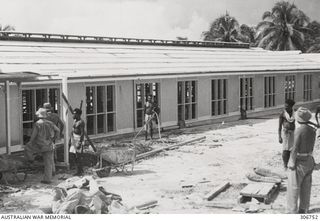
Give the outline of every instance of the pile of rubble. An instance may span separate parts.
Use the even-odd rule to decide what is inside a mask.
[[[103,187],[98,185],[96,181],[92,177],[75,180],[75,178],[71,178],[60,184],[53,189],[53,195],[51,211],[46,212],[48,213],[59,214],[95,214],[118,213],[128,213],[128,209],[121,203],[122,199],[120,195],[112,193],[107,192]]]

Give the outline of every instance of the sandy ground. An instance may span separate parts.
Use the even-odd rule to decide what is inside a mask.
[[[171,214],[176,213],[182,214],[191,213],[243,213],[229,209],[219,209],[210,207],[210,204],[236,205],[240,190],[247,184],[251,182],[246,178],[246,174],[253,171],[253,167],[262,167],[276,172],[283,173],[281,157],[281,147],[277,139],[277,131],[278,121],[275,117],[268,119],[252,119],[218,125],[211,125],[169,132],[162,135],[172,141],[180,142],[200,137],[206,136],[205,140],[188,145],[182,146],[178,149],[164,152],[154,157],[140,161],[134,168],[133,174],[129,175],[112,172],[111,176],[106,178],[97,178],[97,182],[110,192],[116,193],[122,196],[124,204],[129,207],[143,203],[150,200],[157,200],[159,205],[144,212],[151,213]],[[43,185],[38,183],[41,178],[41,174],[34,174],[28,178],[25,184],[18,186],[24,189],[17,193],[2,196],[0,203],[0,213],[40,213],[39,207],[50,207],[52,186]],[[311,212],[320,212],[320,201],[318,195],[320,188],[320,171],[315,171],[313,175],[313,183],[311,199]],[[265,209],[262,213],[284,213],[286,204],[285,197],[285,190],[279,193],[269,208]],[[203,198],[217,186],[227,181],[231,183],[231,187],[210,202]],[[317,144],[314,152],[316,162],[320,162],[319,145]],[[167,145],[158,141],[153,145],[158,148]],[[57,179],[63,175],[59,174],[55,179],[54,184],[64,181]]]

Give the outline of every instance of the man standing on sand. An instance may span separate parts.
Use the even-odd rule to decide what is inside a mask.
[[[296,129],[295,133],[294,142],[289,161],[288,165],[289,171],[288,176],[287,199],[287,213],[308,213],[310,203],[310,199],[312,180],[312,173],[314,169],[315,165],[313,156],[313,152],[315,141],[316,132],[314,127],[310,126],[309,121],[312,115],[310,111],[307,108],[301,107],[296,111],[296,120],[300,125],[300,127]],[[299,208],[298,205],[298,199],[299,201]]]
[[[146,131],[145,136],[145,140],[149,139],[148,138],[148,135],[149,133],[152,140],[153,136],[153,125],[155,114],[158,110],[158,108],[156,104],[152,99],[152,96],[150,95],[148,95],[147,100],[144,106],[145,124],[145,129]]]
[[[52,175],[54,171],[53,168],[54,164],[53,157],[53,141],[58,137],[60,132],[59,128],[54,125],[51,121],[47,120],[47,112],[45,108],[40,108],[36,113],[38,120],[34,124],[33,130],[31,136],[30,141],[24,146],[26,159],[31,163],[34,161],[33,154],[36,153],[41,153],[43,158],[44,164],[44,177],[41,183],[47,184],[51,184]]]
[[[69,152],[75,156],[75,161],[77,172],[76,170],[75,176],[79,176],[83,175],[83,171],[82,164],[81,159],[82,161],[83,143],[85,132],[85,123],[81,118],[82,111],[78,108],[75,108],[73,112],[73,117],[74,121],[70,138],[70,148]]]
[[[62,139],[60,138],[63,137],[64,123],[60,118],[58,114],[57,114],[52,111],[53,109],[50,103],[44,103],[43,106],[43,108],[47,110],[47,120],[48,120],[54,123],[60,130],[60,135],[61,136],[57,137],[57,140]],[[53,163],[57,157],[56,156],[55,145],[54,147],[54,151],[53,158],[54,156]],[[54,175],[56,171],[55,166],[56,165],[53,165],[53,173]],[[56,140],[54,140],[54,145],[56,141]]]
[[[285,101],[285,106],[284,110],[280,113],[279,118],[279,125],[278,129],[279,143],[283,144],[283,148],[282,157],[285,170],[287,169],[287,166],[290,155],[290,152],[293,145],[294,139],[295,121],[293,107],[295,103],[293,100],[289,99]]]

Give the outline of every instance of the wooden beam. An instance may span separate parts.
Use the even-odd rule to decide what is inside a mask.
[[[211,192],[208,194],[207,195],[205,198],[209,201],[210,201],[220,194],[220,193],[224,191],[228,188],[230,187],[230,183],[228,182],[225,183],[220,185]]]
[[[69,108],[67,104],[64,102],[63,101],[62,116],[65,123],[64,138],[64,162],[68,167],[69,165],[69,121],[68,114],[69,116],[68,108]],[[68,98],[68,84],[67,80],[68,80],[66,76],[63,76],[62,79],[62,94]]]
[[[136,157],[136,160],[139,160],[144,158],[147,157],[151,156],[163,151],[168,150],[172,150],[184,145],[194,142],[199,141],[206,138],[206,136],[204,136],[199,138],[198,138],[187,141],[177,144],[162,148],[157,149],[141,154]]]
[[[11,138],[11,133],[10,116],[10,86],[9,81],[5,81],[5,116],[6,134],[6,153],[9,154],[10,154]]]

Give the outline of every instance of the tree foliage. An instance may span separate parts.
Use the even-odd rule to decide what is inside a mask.
[[[13,26],[9,25],[4,25],[4,26],[0,24],[0,31],[15,31],[15,28]]]
[[[260,47],[271,50],[305,50],[304,45],[305,38],[305,34],[312,32],[307,26],[309,23],[309,18],[300,10],[295,5],[284,1],[280,1],[282,2],[277,2],[271,11],[266,11],[262,17],[263,21],[260,22],[257,26],[257,37],[256,35],[257,46]]]
[[[234,17],[230,16],[228,12],[225,15],[221,16],[213,21],[210,26],[209,31],[202,32],[202,36],[205,41],[213,41],[234,42],[250,42],[250,34],[248,34],[250,29],[250,27],[246,26],[240,26],[238,22]]]
[[[320,23],[316,21],[312,21],[308,26],[309,29],[313,31],[312,32],[307,34],[306,37],[305,43],[305,47],[309,53],[320,53]]]

